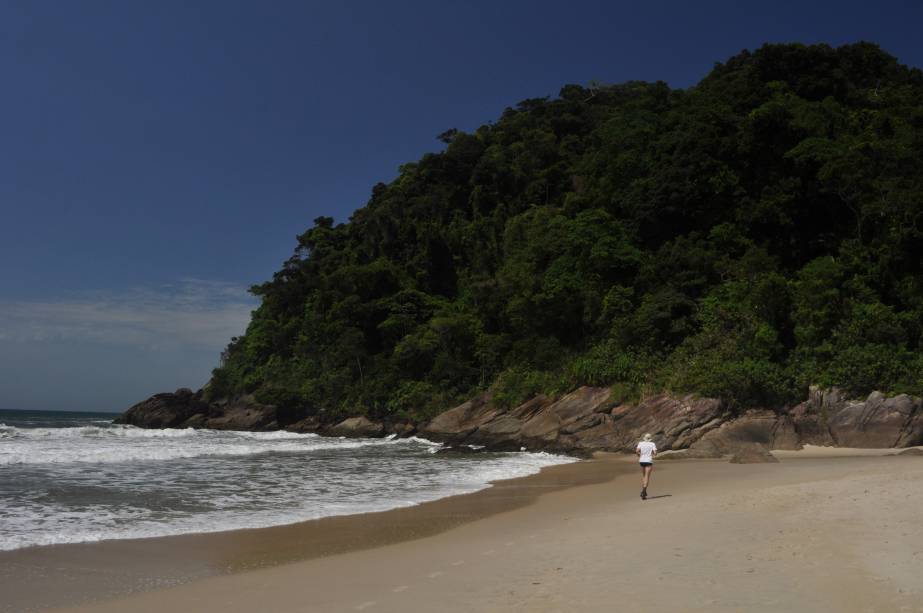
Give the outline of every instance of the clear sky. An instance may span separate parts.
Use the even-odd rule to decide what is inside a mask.
[[[203,385],[229,337],[242,332],[254,303],[245,288],[269,278],[294,247],[294,237],[322,214],[343,221],[367,200],[372,184],[394,178],[398,165],[440,148],[435,136],[448,128],[475,129],[521,99],[556,94],[563,84],[661,79],[678,88],[694,84],[718,61],[766,42],[877,42],[907,65],[923,66],[923,3],[890,1],[594,1],[284,1],[0,0],[0,408],[98,410],[121,410],[155,392]]]

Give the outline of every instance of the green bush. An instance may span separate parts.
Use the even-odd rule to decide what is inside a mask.
[[[560,376],[550,371],[543,371],[514,368],[503,371],[491,388],[494,403],[500,407],[509,408],[521,404],[539,394],[554,395],[560,391]]]

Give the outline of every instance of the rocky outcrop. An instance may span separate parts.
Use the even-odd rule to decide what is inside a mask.
[[[330,436],[344,437],[363,438],[380,437],[385,435],[385,427],[380,423],[374,422],[364,417],[360,416],[346,419],[324,430],[323,434]]]
[[[749,410],[738,416],[723,423],[718,427],[704,434],[700,438],[690,445],[691,449],[703,452],[705,456],[718,457],[731,454],[740,449],[754,445],[759,445],[766,449],[798,449],[802,447],[790,416],[767,410]]]
[[[909,446],[923,444],[923,410],[920,399],[906,396],[887,398],[880,394],[873,394],[863,401],[848,401],[840,390],[811,390],[808,400],[792,408],[778,411],[760,409],[732,412],[720,400],[690,396],[656,395],[631,404],[612,404],[608,389],[585,387],[556,400],[540,395],[520,406],[505,410],[494,405],[489,395],[483,395],[441,414],[420,428],[422,436],[455,445],[475,444],[498,450],[520,448],[578,453],[596,450],[630,452],[644,433],[651,432],[661,450],[684,449],[682,457],[708,458],[729,457],[744,449],[755,460],[754,449],[800,449],[803,444],[872,447]]]
[[[529,449],[572,452],[599,450],[612,451],[631,451],[644,433],[651,432],[661,449],[686,446],[719,425],[729,417],[722,403],[713,399],[688,396],[678,398],[665,395],[654,396],[635,404],[616,404],[611,401],[609,388],[582,387],[556,401],[544,396],[538,396],[518,407],[508,410],[498,409],[487,395],[483,395],[439,415],[420,429],[421,436],[450,444],[478,444],[493,449],[525,448]]]
[[[158,394],[133,406],[114,421],[146,428],[204,428],[220,430],[274,430],[279,428],[276,406],[259,404],[251,396],[243,396],[215,403],[207,403],[202,399],[203,391],[193,392],[188,389],[182,388],[173,393]]]
[[[134,405],[113,421],[117,423],[149,428],[172,428],[183,427],[184,423],[198,415],[208,414],[209,405],[203,401],[201,391],[195,393],[186,388],[181,388],[172,393],[165,393],[157,394],[144,401]]]
[[[336,420],[322,412],[310,415],[258,403],[251,395],[206,404],[200,392],[182,389],[170,394],[159,394],[131,408],[117,421],[143,427],[194,427],[235,430],[271,430],[283,428],[295,432],[315,432],[327,436],[368,437],[419,435],[459,449],[482,448],[495,451],[527,449],[582,454],[598,450],[630,452],[645,433],[651,433],[661,451],[684,450],[671,457],[726,458],[746,450],[746,462],[754,450],[799,449],[804,444],[886,448],[923,445],[923,405],[921,399],[903,395],[888,398],[876,392],[864,400],[849,400],[841,390],[811,388],[807,401],[783,410],[754,409],[734,412],[719,400],[694,396],[654,395],[633,403],[614,402],[608,387],[582,387],[557,399],[539,395],[513,408],[499,407],[486,392],[421,424],[405,422],[379,422],[363,416]]]
[[[878,392],[874,392],[863,402],[849,402],[830,419],[830,431],[837,445],[847,447],[888,447],[912,445],[917,435],[907,429],[920,409],[920,399],[914,399],[904,394],[889,398]]]
[[[864,400],[849,400],[841,389],[833,388],[825,391],[812,386],[807,401],[796,406],[789,413],[793,421],[796,433],[802,443],[848,447],[875,448],[903,447],[923,444],[923,400],[903,394],[888,398],[879,392],[873,392]]]
[[[278,411],[274,405],[266,405],[259,403],[251,396],[245,395],[216,403],[210,407],[209,413],[201,427],[212,429],[225,430],[266,431],[279,429]],[[195,425],[187,422],[186,427],[192,427]]]
[[[645,433],[651,433],[661,450],[686,448],[706,433],[717,427],[731,416],[720,400],[689,395],[678,397],[662,394],[643,399],[635,404],[620,404],[611,410],[609,417],[595,428],[583,433],[581,446],[589,448],[599,444],[607,449],[632,451]]]

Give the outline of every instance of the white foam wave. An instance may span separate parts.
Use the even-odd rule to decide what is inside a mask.
[[[312,433],[303,434],[284,431],[258,432],[204,430],[200,429],[171,429],[155,430],[123,425],[114,425],[109,427],[87,426],[68,428],[20,428],[0,425],[0,433],[6,442],[0,449],[0,465],[31,464],[111,463],[145,461],[161,461],[209,456],[242,456],[272,452],[287,453],[303,453],[334,449],[352,449],[374,445],[418,443],[433,446],[438,444],[418,438],[349,439],[321,437]]]
[[[162,536],[271,526],[336,515],[381,511],[483,489],[492,481],[532,474],[547,465],[573,461],[556,455],[520,453],[433,456],[443,445],[421,438],[344,439],[281,431],[249,432],[182,429],[150,430],[92,420],[71,420],[66,427],[46,427],[47,421],[30,428],[24,423],[0,425],[0,551],[41,545]]]
[[[89,542],[111,539],[142,538],[275,526],[331,516],[374,512],[414,505],[444,497],[477,491],[490,486],[490,482],[534,474],[546,466],[577,461],[571,458],[542,453],[509,453],[476,460],[422,460],[410,472],[398,472],[391,466],[382,467],[382,475],[393,477],[390,481],[376,479],[371,483],[341,480],[343,475],[324,473],[299,481],[295,473],[282,477],[271,492],[250,490],[245,482],[237,489],[210,496],[217,509],[201,513],[180,513],[170,517],[160,517],[150,509],[133,506],[86,505],[77,509],[59,504],[22,504],[5,508],[0,501],[0,515],[10,530],[0,532],[0,550],[11,550],[29,546]],[[318,479],[332,491],[327,495],[306,496]],[[261,504],[253,507],[254,498],[259,498]]]

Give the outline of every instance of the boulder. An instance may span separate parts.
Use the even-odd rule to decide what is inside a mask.
[[[778,463],[779,461],[765,446],[756,444],[739,447],[729,459],[730,463],[742,464],[761,463]]]
[[[172,393],[165,393],[157,394],[129,408],[126,412],[115,419],[114,423],[133,425],[144,428],[171,428],[184,427],[185,423],[195,416],[208,414],[209,406],[201,399],[201,392],[194,393],[187,388],[181,388]]]
[[[552,398],[539,394],[522,404],[495,415],[471,434],[469,440],[473,443],[487,446],[495,450],[517,450],[526,444],[523,428],[536,417],[548,409],[554,402]],[[545,446],[538,443],[537,448]]]
[[[913,447],[904,450],[895,455],[906,456],[923,456],[923,449]]]
[[[912,417],[908,419],[896,444],[897,447],[906,447],[923,446],[923,399],[919,398],[912,398],[914,405]]]
[[[504,409],[493,404],[487,393],[441,414],[419,429],[420,436],[449,444],[472,444],[483,445],[494,450],[517,450],[523,447],[534,449],[572,450],[574,434],[595,426],[607,417],[600,412],[608,411],[610,393],[608,388],[582,387],[559,399],[553,399],[543,395],[539,395],[516,407]]]
[[[370,438],[385,436],[385,428],[383,424],[374,422],[363,416],[348,418],[330,427],[323,431],[324,435],[330,436],[358,438]]]
[[[911,444],[915,434],[905,435],[905,430],[920,410],[920,399],[903,394],[889,398],[878,392],[872,392],[866,400],[849,402],[829,419],[829,428],[832,436],[838,446],[865,448],[887,448],[896,446],[900,443]]]
[[[288,425],[283,428],[287,431],[298,433],[316,433],[321,427],[320,420],[315,416],[309,416]]]
[[[242,395],[223,402],[211,405],[208,418],[205,422],[205,427],[218,430],[257,431],[266,431],[279,429],[277,418],[277,411],[275,405],[267,405],[257,402],[252,395]]]
[[[769,410],[749,410],[711,430],[705,434],[689,447],[692,449],[715,455],[727,455],[736,453],[738,450],[758,445],[768,449],[800,449],[801,447],[791,419],[788,415],[781,415]]]
[[[807,401],[797,405],[788,411],[800,443],[821,446],[832,446],[836,444],[829,430],[829,420],[845,407],[846,401],[844,392],[838,388],[822,389],[816,386],[810,386]]]
[[[557,440],[565,431],[576,432],[589,428],[591,423],[595,423],[599,420],[598,411],[608,409],[610,394],[609,388],[583,387],[535,411],[522,426],[518,437],[528,448],[539,448],[554,447]]]
[[[386,426],[386,432],[395,435],[399,438],[406,438],[412,436],[416,433],[416,428],[412,423],[406,422],[399,422],[395,423],[391,423]]]
[[[458,406],[441,413],[419,429],[420,435],[431,440],[450,443],[463,441],[471,434],[502,412],[492,404],[490,394],[483,394]]]
[[[573,435],[561,437],[561,442],[582,450],[597,449],[601,450],[631,452],[645,433],[652,433],[660,451],[686,447],[707,432],[719,426],[726,417],[726,411],[722,402],[714,399],[689,396],[678,397],[661,394],[646,398],[636,404],[621,404],[600,415],[588,416],[583,423],[586,427],[580,430],[571,425],[563,431]]]
[[[207,418],[206,414],[200,413],[196,413],[182,423],[180,427],[185,428],[206,428]]]

